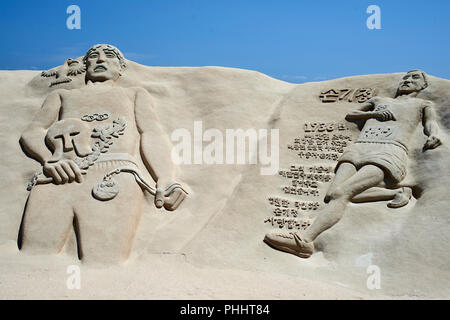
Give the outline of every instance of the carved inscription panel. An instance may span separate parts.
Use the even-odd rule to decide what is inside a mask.
[[[288,169],[280,169],[278,173],[281,183],[278,187],[279,195],[269,195],[267,199],[272,215],[268,217],[263,222],[270,224],[273,228],[298,229],[306,229],[312,222],[323,203],[324,192],[334,176],[334,168],[338,159],[344,153],[344,148],[352,142],[352,137],[345,123],[341,122],[306,122],[302,128],[302,134],[287,144],[287,149],[296,155],[298,162],[290,165]]]

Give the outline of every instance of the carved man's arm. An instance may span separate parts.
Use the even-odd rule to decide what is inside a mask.
[[[361,106],[358,110],[351,112],[346,115],[346,119],[348,120],[352,120],[367,119],[373,117],[371,114],[374,112],[370,112],[368,111],[373,110],[374,106],[374,103],[370,100],[369,100]]]
[[[168,137],[163,130],[154,109],[149,93],[144,88],[139,88],[136,93],[135,100],[135,113],[138,130],[141,136],[141,154],[145,165],[156,182],[156,189],[163,190],[174,181],[174,167],[171,156],[171,143]],[[158,199],[155,198],[155,203],[157,207],[161,207],[163,203],[158,203]]]
[[[35,116],[32,122],[23,133],[20,140],[21,144],[27,153],[43,165],[47,159],[51,157],[51,153],[45,144],[45,137],[48,129],[58,118],[59,111],[61,104],[61,98],[58,92],[53,92],[47,97],[38,113]]]
[[[38,161],[43,165],[43,172],[49,176],[51,176],[56,184],[61,184],[74,181],[82,182],[82,175],[78,166],[71,160],[67,159],[61,160],[55,163],[48,163],[47,161],[52,155],[45,143],[45,137],[50,126],[58,120],[59,113],[61,105],[61,97],[58,91],[54,91],[47,97],[38,113],[37,113],[29,127],[24,131],[20,139],[20,142],[26,152],[32,157]]]
[[[392,112],[386,109],[377,111],[373,111],[376,104],[374,99],[377,98],[372,98],[360,107],[359,110],[350,113],[346,115],[346,120],[357,120],[362,119],[364,120],[372,118],[382,120],[380,121],[396,120]]]
[[[423,115],[424,131],[428,138],[424,146],[424,149],[433,149],[437,147],[442,144],[442,143],[439,137],[440,130],[437,122],[436,115],[433,105],[430,101],[426,105],[423,110]]]

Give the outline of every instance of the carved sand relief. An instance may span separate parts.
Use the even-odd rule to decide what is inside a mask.
[[[333,103],[342,101],[345,102],[352,102],[363,103],[367,101],[376,95],[376,89],[372,88],[358,88],[354,89],[348,88],[342,89],[330,89],[321,91],[319,98],[322,103]]]
[[[397,208],[407,205],[412,195],[411,187],[401,185],[406,175],[410,144],[417,127],[423,125],[423,131],[427,138],[421,152],[441,146],[441,134],[432,102],[417,98],[418,93],[428,87],[427,75],[421,70],[412,70],[405,74],[399,84],[396,97],[371,97],[374,93],[368,89],[363,92],[359,89],[359,102],[364,102],[359,109],[346,115],[346,121],[362,121],[363,125],[359,136],[353,144],[351,137],[345,134],[335,135],[331,138],[326,136],[327,124],[305,126],[305,136],[295,141],[292,150],[300,150],[299,157],[307,159],[326,159],[337,160],[334,176],[323,199],[326,204],[309,227],[304,230],[286,231],[281,230],[266,234],[265,242],[276,249],[297,255],[303,258],[308,258],[315,252],[314,240],[322,233],[332,227],[341,220],[349,202],[358,202],[386,200],[393,200],[386,205],[391,208]],[[333,90],[323,91],[320,97],[323,102],[336,102],[344,99],[350,94],[346,91]],[[292,193],[300,194],[295,187],[290,186]],[[306,130],[312,131],[307,138]],[[335,130],[331,125],[328,130]],[[333,140],[339,143],[328,143]],[[317,130],[323,132],[314,134]]]
[[[23,217],[19,240],[23,249],[36,252],[41,251],[59,254],[67,240],[67,230],[73,228],[76,234],[79,258],[87,258],[95,262],[120,262],[128,259],[142,209],[143,191],[153,195],[155,207],[171,211],[176,210],[188,194],[180,183],[175,182],[174,169],[170,154],[171,146],[168,138],[159,125],[148,91],[140,87],[122,88],[115,83],[125,70],[127,65],[121,51],[110,45],[97,45],[90,48],[81,61],[68,59],[63,66],[43,73],[43,77],[57,77],[51,86],[72,81],[69,77],[86,72],[85,87],[68,90],[56,90],[49,94],[33,121],[21,137],[21,144],[27,153],[42,164],[42,169],[35,174],[28,186],[30,193]],[[153,181],[147,181],[138,163],[143,163]]]

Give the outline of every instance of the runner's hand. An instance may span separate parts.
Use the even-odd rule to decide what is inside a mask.
[[[377,117],[378,119],[383,121],[396,120],[395,117],[391,111],[387,110],[385,110],[377,112]]]

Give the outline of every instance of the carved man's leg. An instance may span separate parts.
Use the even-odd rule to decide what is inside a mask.
[[[408,204],[412,196],[412,188],[408,187],[404,187],[396,189],[389,189],[377,187],[374,187],[354,196],[352,202],[358,203],[365,202],[379,201],[392,200],[387,205],[388,207],[393,208],[399,208],[404,206]]]
[[[356,195],[352,198],[352,202],[360,203],[361,202],[367,202],[385,200],[392,200],[401,189],[397,189],[395,190],[378,187],[374,187],[360,193]],[[324,200],[328,203],[330,200],[332,195],[338,187],[342,185],[345,181],[355,174],[356,174],[357,170],[355,166],[351,163],[347,162],[342,162],[339,166],[335,175],[328,189]]]
[[[92,196],[92,188],[103,179],[104,174],[118,167],[129,164],[122,161],[110,161],[97,163],[90,168],[82,187],[79,191],[80,196],[84,195],[83,200],[78,202],[75,206],[75,214],[79,228],[79,240],[78,238],[79,251],[84,262],[112,263],[123,262],[129,257],[142,210],[143,197],[143,193],[132,174],[126,173],[121,173],[113,177],[119,187],[119,192],[113,199],[105,201],[98,200]]]
[[[341,185],[348,179],[355,174],[356,174],[357,170],[355,166],[351,163],[347,162],[342,162],[339,166],[333,179],[327,191],[324,201],[329,203],[331,195],[335,190],[335,189]]]
[[[73,211],[71,205],[65,198],[71,186],[64,186],[51,184],[35,186],[30,193],[24,213],[22,224],[19,236],[19,243],[21,243],[21,249],[26,252],[39,254],[43,253],[50,254],[55,254],[61,252],[72,228],[73,220]]]
[[[371,187],[378,185],[384,178],[384,171],[379,167],[371,165],[364,166],[340,185],[336,184],[332,193],[330,193],[330,203],[319,215],[308,229],[303,232],[299,231],[293,232],[284,232],[276,231],[266,234],[265,241],[269,244],[277,249],[291,253],[303,258],[308,258],[314,251],[314,241],[319,234],[335,225],[341,219],[344,214],[345,209],[347,205],[355,195]],[[350,172],[350,167],[347,168]]]
[[[337,223],[343,216],[345,208],[354,196],[374,186],[377,186],[384,178],[384,172],[380,167],[373,165],[365,165],[357,171],[357,173],[348,179],[341,185],[336,187],[330,197],[330,203],[319,215],[310,227],[305,231],[303,239],[308,242],[313,241],[317,236]]]
[[[358,203],[367,202],[379,201],[390,200],[394,199],[395,195],[402,189],[389,189],[378,187],[373,187],[360,193],[356,195],[352,198],[352,202]]]

